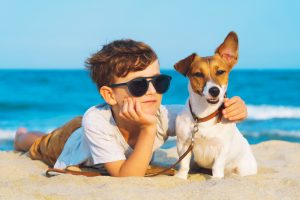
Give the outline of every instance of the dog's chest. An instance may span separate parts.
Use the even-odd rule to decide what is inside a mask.
[[[208,168],[211,168],[215,159],[220,153],[223,147],[223,146],[222,142],[220,138],[213,137],[209,138],[206,137],[206,138],[200,136],[196,137],[198,136],[195,137],[194,150],[193,148],[194,159],[200,166]]]
[[[214,125],[215,126],[205,128],[200,126],[198,131],[195,135],[195,142],[193,152],[195,161],[201,166],[204,167],[211,168],[216,157],[217,157],[221,154],[220,153],[224,148],[226,144],[227,137],[230,133],[227,132],[225,127],[223,124],[219,123],[220,124]]]

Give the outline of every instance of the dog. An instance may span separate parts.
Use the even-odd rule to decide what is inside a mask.
[[[212,176],[215,178],[223,178],[225,173],[235,173],[241,176],[253,175],[257,173],[257,164],[252,152],[249,144],[237,128],[235,123],[230,122],[221,117],[221,111],[227,88],[229,73],[238,60],[238,35],[234,32],[230,32],[227,36],[224,41],[215,51],[215,55],[207,57],[201,57],[194,53],[176,63],[173,68],[189,79],[188,90],[190,94],[185,107],[176,119],[177,150],[180,157],[186,152],[190,145],[192,140],[194,141],[194,146],[192,151],[188,153],[181,162],[179,169],[175,176],[180,178],[187,179],[193,153],[193,161],[202,168],[212,169]]]

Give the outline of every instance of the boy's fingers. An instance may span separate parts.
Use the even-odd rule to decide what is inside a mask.
[[[230,121],[237,122],[243,120],[244,120],[247,115],[247,113],[245,112],[243,113],[241,113],[237,115],[230,117],[229,118]]]
[[[121,118],[126,119],[126,118],[122,112],[120,112],[119,115]]]
[[[233,97],[233,98],[226,101],[224,101],[225,107],[224,111],[223,109],[223,114],[226,114],[234,110],[240,109],[240,110],[244,112],[245,110],[246,112],[246,106],[243,100],[239,97]]]
[[[225,99],[224,97],[224,103],[225,103],[230,99],[226,97]]]
[[[223,111],[223,113],[224,115],[229,114],[229,113],[237,110],[241,110],[241,106],[236,103],[235,104],[231,104],[230,106],[225,108]]]
[[[124,117],[125,116],[126,118],[130,118],[130,116],[128,110],[128,100],[126,99],[124,99],[123,108],[122,106],[122,111],[121,111]]]
[[[134,103],[132,98],[129,98],[128,101],[128,109],[129,115],[130,115],[132,119],[136,120],[140,119],[139,118],[136,112],[134,107]]]
[[[235,96],[231,98],[230,99],[226,98],[228,100],[224,100],[225,107],[227,107],[233,104],[238,103],[238,102],[243,103],[242,99],[240,97],[236,96]]]
[[[143,114],[141,107],[140,101],[137,99],[136,100],[135,106],[136,110],[138,116],[141,117]]]
[[[239,121],[244,120],[247,116],[247,108],[244,101],[239,97],[238,98],[237,96],[230,99],[224,100],[225,108],[222,112],[225,118],[229,119],[231,121]]]
[[[227,113],[223,115],[224,117],[228,119],[235,116],[240,114],[244,112],[243,111],[238,109],[236,109],[229,112],[225,112]]]
[[[223,116],[228,119],[232,121],[239,120],[239,121],[244,120],[247,116],[247,109],[245,109],[245,107],[235,105],[234,103],[233,105],[229,106],[231,107],[226,110],[223,110]],[[234,119],[231,119],[232,118]]]

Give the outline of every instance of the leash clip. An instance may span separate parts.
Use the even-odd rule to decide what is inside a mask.
[[[198,129],[198,125],[196,122],[193,128],[192,135],[191,142],[194,143],[195,134],[198,132],[199,128]]]

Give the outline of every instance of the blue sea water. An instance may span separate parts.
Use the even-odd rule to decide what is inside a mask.
[[[81,70],[0,70],[0,150],[12,150],[15,131],[17,127],[24,126],[31,130],[39,130],[48,132],[63,124],[75,116],[82,115],[89,107],[103,102],[97,91],[96,87],[90,79],[87,71]],[[294,142],[300,142],[300,70],[233,70],[230,75],[228,93],[228,97],[239,96],[247,103],[249,115],[248,119],[238,124],[238,127],[251,144],[255,144],[263,141],[276,139]],[[173,77],[170,89],[163,97],[163,104],[184,104],[188,96],[187,87],[187,79],[173,70],[163,70],[162,72],[170,75]],[[165,146],[166,148],[175,145],[175,140],[170,140]]]

